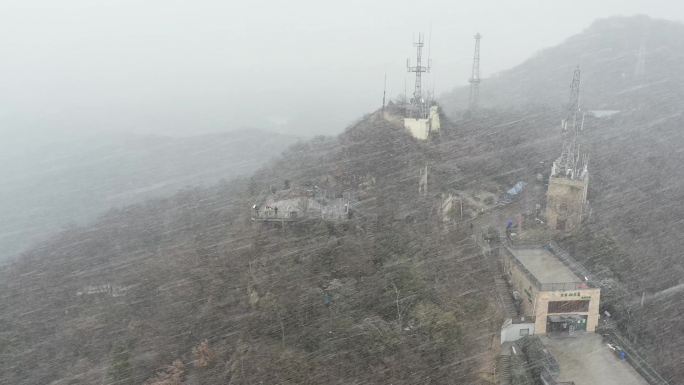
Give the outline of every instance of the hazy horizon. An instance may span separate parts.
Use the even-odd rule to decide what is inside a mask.
[[[426,80],[427,86],[439,94],[466,83],[470,71],[474,32],[482,33],[482,78],[517,65],[544,48],[557,44],[588,27],[595,19],[613,16],[618,8],[622,15],[646,14],[652,17],[684,21],[684,6],[674,2],[622,1],[559,3],[526,0],[512,5],[489,1],[464,4],[435,0],[418,9],[412,2],[349,2],[342,4],[306,1],[284,4],[265,1],[229,4],[217,1],[187,2],[156,2],[110,1],[97,5],[84,0],[55,3],[44,0],[5,1],[0,16],[0,46],[4,51],[0,79],[4,92],[0,104],[0,132],[52,137],[69,134],[119,132],[181,136],[254,128],[304,135],[335,134],[363,114],[381,106],[384,73],[389,97],[403,94],[406,82],[410,89],[414,78],[405,72],[406,58],[415,56],[412,40],[421,31],[429,42],[433,70]]]
[[[671,0],[368,1],[70,0],[7,0],[0,2],[0,356],[0,384],[109,385],[394,384],[535,385],[545,383],[588,385],[684,385],[684,236],[684,167],[684,3]],[[423,65],[432,64],[420,91],[407,68],[417,65],[414,43],[420,32],[424,37]],[[480,88],[469,86],[476,33],[481,34]],[[387,97],[398,101],[381,110],[385,77]]]

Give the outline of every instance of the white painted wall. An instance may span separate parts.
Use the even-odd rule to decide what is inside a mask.
[[[414,137],[421,140],[426,140],[429,134],[428,123],[429,119],[424,119],[404,118],[404,126],[411,134]]]
[[[529,335],[533,335],[535,331],[535,323],[513,323],[511,318],[505,320],[503,325],[501,329],[501,343],[515,341],[519,339],[524,337],[524,335],[521,335],[521,330],[529,329]]]
[[[427,140],[429,136],[440,132],[441,126],[439,115],[439,110],[437,106],[431,106],[428,118],[424,119],[404,118],[404,126],[411,134],[414,137],[421,140]]]

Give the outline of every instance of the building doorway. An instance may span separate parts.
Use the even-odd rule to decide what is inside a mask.
[[[578,332],[582,332],[586,331],[587,325],[587,315],[580,315],[568,314],[566,315],[553,315],[547,316],[547,324],[546,333],[554,335],[567,335],[565,336],[573,335]]]

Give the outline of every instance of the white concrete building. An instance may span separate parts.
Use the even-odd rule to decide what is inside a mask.
[[[431,106],[428,118],[424,119],[418,118],[404,118],[404,126],[411,134],[414,137],[421,140],[427,140],[432,135],[438,134],[441,127],[438,106]]]

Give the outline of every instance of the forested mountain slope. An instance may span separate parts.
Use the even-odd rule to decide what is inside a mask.
[[[582,72],[580,100],[583,110],[587,112],[582,144],[590,156],[589,200],[591,205],[591,217],[583,231],[561,241],[575,255],[608,282],[618,282],[619,289],[603,298],[618,319],[625,332],[645,348],[651,360],[675,383],[683,383],[684,323],[680,315],[684,304],[684,292],[680,290],[684,281],[684,241],[680,228],[684,219],[684,167],[684,119],[683,112],[684,80],[681,69],[684,64],[684,24],[639,17],[600,19],[582,33],[555,47],[544,50],[521,65],[482,82],[482,105],[513,110],[522,117],[544,114],[553,121],[545,127],[534,124],[513,129],[499,129],[476,123],[496,110],[486,109],[471,124],[478,126],[480,137],[494,136],[503,147],[512,144],[503,155],[505,159],[484,158],[483,163],[496,165],[497,173],[511,172],[532,163],[530,157],[540,155],[536,160],[545,162],[546,167],[526,169],[529,175],[542,170],[548,176],[550,162],[560,154],[560,128],[561,110],[567,101],[573,68],[580,63]],[[459,89],[444,98],[443,102],[454,117],[459,116],[465,89]],[[605,109],[620,111],[609,117],[595,118],[590,111]],[[642,295],[647,299],[644,307],[639,306]]]
[[[582,84],[581,103],[587,109],[639,110],[651,105],[657,105],[660,111],[676,112],[680,109],[684,76],[679,69],[684,53],[684,25],[678,22],[654,19],[644,16],[599,19],[582,32],[569,38],[559,45],[542,50],[521,64],[482,80],[480,87],[480,103],[486,108],[504,108],[534,106],[560,106],[566,104],[573,70],[578,65],[582,70]],[[468,106],[468,87],[461,87],[441,97],[442,103],[448,112],[456,114]],[[483,56],[486,61],[486,47]]]
[[[189,189],[165,199],[159,199],[113,211],[87,227],[71,229],[32,250],[3,272],[0,309],[2,382],[17,384],[169,383],[173,377],[186,384],[317,383],[389,383],[400,384],[487,383],[482,373],[491,370],[491,348],[502,320],[493,299],[492,274],[465,228],[447,230],[435,210],[435,195],[458,182],[457,160],[436,144],[418,143],[403,128],[372,114],[334,138],[320,138],[297,145],[251,178],[222,183],[215,187]],[[352,219],[341,222],[306,220],[285,227],[254,224],[250,220],[250,206],[275,190],[314,186],[331,191],[353,192],[356,197]],[[444,166],[431,181],[432,196],[418,195],[418,171],[427,161]]]
[[[499,108],[486,108],[467,119],[461,119],[456,99],[443,99],[454,123],[444,120],[442,135],[429,143],[416,141],[398,124],[387,122],[376,113],[365,117],[336,138],[319,138],[296,145],[251,177],[183,191],[175,195],[115,210],[88,226],[70,229],[33,249],[0,274],[0,382],[16,384],[169,383],[175,378],[186,384],[314,383],[397,384],[487,383],[483,373],[492,369],[491,356],[502,319],[497,307],[491,268],[475,247],[469,228],[459,221],[445,222],[439,207],[446,193],[498,196],[517,180],[534,180],[537,173],[546,173],[560,150],[560,113],[576,61],[569,53],[594,52],[583,64],[582,105],[585,110],[610,108],[621,112],[606,118],[586,116],[583,144],[589,150],[591,216],[581,232],[557,239],[611,288],[602,299],[624,329],[673,383],[684,382],[682,296],[670,291],[652,296],[640,307],[641,292],[653,293],[682,283],[682,242],[677,226],[684,217],[682,175],[681,93],[682,25],[639,17],[601,20],[586,31],[491,81],[482,81],[482,103]],[[298,187],[354,194],[353,217],[347,221],[306,220],[283,227],[253,224],[250,208],[271,194]],[[647,29],[645,71],[635,74],[635,29]],[[429,194],[418,194],[419,172],[429,164]],[[478,215],[472,196],[464,206],[465,218]],[[493,94],[507,99],[496,103]]]

